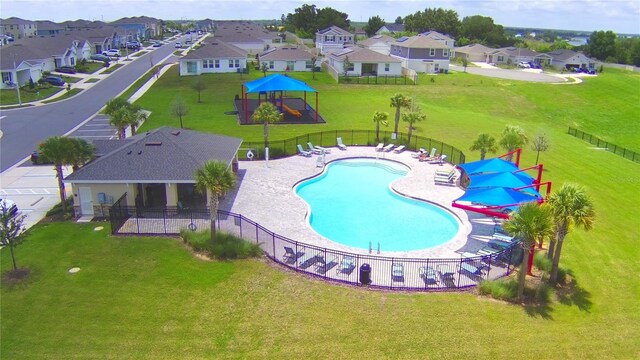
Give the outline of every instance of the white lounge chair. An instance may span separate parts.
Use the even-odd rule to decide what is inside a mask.
[[[341,137],[337,137],[337,144],[338,148],[340,148],[342,150],[347,150],[347,146],[343,144],[342,138]]]
[[[435,175],[437,177],[449,177],[456,174],[455,167],[453,167],[450,171],[446,171],[436,170]]]
[[[312,156],[312,153],[308,151],[305,151],[300,144],[297,144],[298,154],[302,156],[308,157]]]
[[[391,151],[395,146],[395,144],[389,144],[385,146],[384,146],[382,150],[382,151],[387,152]]]
[[[434,178],[434,183],[444,185],[444,184],[448,185],[455,184],[455,178],[456,180],[455,171],[454,173],[448,176],[437,176],[437,174]]]
[[[402,145],[398,146],[396,149],[392,150],[396,153],[400,153],[404,151],[405,147],[405,145]]]
[[[432,148],[431,152],[428,154],[421,154],[419,157],[419,161],[430,161],[435,159],[436,158],[435,154],[436,154],[437,150],[436,148]]]
[[[322,153],[321,150],[320,150],[316,148],[309,142],[307,143],[308,151],[314,154],[320,154]]]
[[[427,153],[427,152],[424,148],[420,148],[418,152],[413,153],[410,155],[414,158],[418,158],[422,155]]]
[[[384,143],[379,143],[375,148],[376,151],[382,151],[384,146]]]
[[[313,150],[315,153],[319,153],[322,154],[322,152],[327,153],[327,154],[330,153],[330,149],[319,146],[315,146],[310,142],[307,143],[307,144],[310,149],[315,149]]]

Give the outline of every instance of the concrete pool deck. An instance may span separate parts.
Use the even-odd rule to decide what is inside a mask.
[[[268,229],[282,236],[311,245],[362,254],[369,254],[368,249],[353,248],[332,241],[316,233],[307,222],[308,204],[296,195],[293,188],[300,181],[319,174],[323,171],[324,167],[317,167],[318,155],[307,157],[297,155],[281,159],[266,161],[242,161],[239,165],[237,188],[222,199],[220,205],[221,209],[241,214]],[[460,225],[458,233],[449,242],[432,248],[402,252],[392,252],[381,249],[380,256],[422,258],[460,258],[463,252],[474,253],[487,244],[494,230],[494,222],[493,218],[451,207],[451,203],[465,192],[457,186],[434,185],[435,170],[448,171],[454,166],[447,163],[441,165],[421,162],[411,156],[411,150],[400,153],[388,152],[376,152],[374,147],[349,146],[347,150],[331,149],[331,154],[325,154],[325,162],[348,158],[377,158],[401,162],[410,168],[408,175],[393,182],[391,186],[397,193],[431,202],[447,209],[459,220]],[[377,254],[377,245],[373,244],[373,254]]]

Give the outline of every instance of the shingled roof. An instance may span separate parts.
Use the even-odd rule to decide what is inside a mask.
[[[367,48],[355,47],[341,49],[333,53],[328,54],[327,56],[338,60],[339,61],[343,61],[347,56],[351,62],[357,62],[398,63],[402,61],[398,59],[387,55],[385,55],[374,51]]]
[[[201,47],[181,58],[187,60],[208,59],[225,58],[225,59],[232,58],[244,58],[248,55],[246,51],[231,44],[228,44],[212,37],[208,37]]]
[[[260,61],[280,61],[309,60],[314,56],[306,50],[306,47],[302,48],[294,46],[286,46],[284,47],[271,49],[261,54],[260,55]]]
[[[140,134],[125,140],[112,140],[123,144],[107,154],[100,157],[66,177],[65,181],[72,183],[96,183],[163,182],[194,183],[194,172],[209,160],[218,160],[227,164],[231,164],[243,140],[237,138],[168,127],[162,127],[149,132]]]

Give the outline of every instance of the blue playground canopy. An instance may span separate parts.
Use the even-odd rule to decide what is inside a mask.
[[[292,91],[315,92],[317,91],[305,83],[281,74],[274,74],[269,76],[246,83],[244,85],[247,89],[247,93],[249,93],[279,91]]]
[[[531,176],[523,172],[516,173],[508,172],[501,172],[499,173],[489,173],[470,176],[470,182],[468,189],[488,187],[496,187],[517,188],[529,186],[533,184],[534,180]]]
[[[503,187],[492,187],[488,188],[467,189],[464,195],[453,202],[464,201],[489,206],[503,207],[503,206],[519,204],[529,202],[542,200],[543,198],[537,191],[533,190],[533,195],[530,191],[525,192]]]
[[[500,158],[491,158],[493,159],[482,160],[465,164],[457,165],[461,168],[469,175],[484,173],[513,172],[519,170],[516,165],[508,161],[504,160]]]

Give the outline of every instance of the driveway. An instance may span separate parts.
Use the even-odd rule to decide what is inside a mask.
[[[494,67],[467,67],[466,72],[477,75],[512,80],[547,83],[563,83],[567,81],[566,79],[560,76],[536,72],[521,70],[511,70]],[[452,70],[463,72],[465,67],[454,65],[449,65]]]

